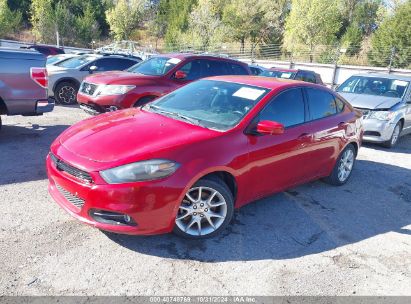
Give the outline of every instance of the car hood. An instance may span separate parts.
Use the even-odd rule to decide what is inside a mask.
[[[102,115],[77,123],[64,132],[59,138],[60,144],[65,148],[76,155],[91,161],[108,163],[122,161],[126,163],[143,159],[149,159],[156,156],[156,152],[167,150],[183,145],[189,146],[195,142],[218,136],[219,132],[193,125],[177,120],[157,114],[138,109],[129,109]]]
[[[401,101],[401,99],[392,97],[361,94],[347,93],[337,92],[348,101],[349,101],[352,106],[358,108],[371,109],[388,109],[396,104]]]
[[[113,71],[109,72],[105,72],[93,75],[87,77],[86,81],[96,84],[133,84],[137,81],[142,80],[154,80],[160,78],[157,76],[149,76],[141,74],[133,73],[125,71]]]

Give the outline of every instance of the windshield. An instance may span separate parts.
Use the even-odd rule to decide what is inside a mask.
[[[153,57],[138,64],[131,67],[128,71],[130,72],[144,74],[142,75],[159,76],[164,75],[177,65],[181,60],[177,58],[163,57]]]
[[[59,61],[67,57],[61,55],[57,55],[55,56],[49,56],[47,59],[46,64],[49,65]]]
[[[286,71],[272,70],[265,70],[261,75],[261,76],[278,78],[289,79],[293,79],[295,76],[295,72]]]
[[[220,81],[208,80],[200,80],[185,86],[169,94],[146,106],[145,109],[177,119],[187,121],[190,123],[200,125],[207,128],[225,131],[237,125],[250,110],[268,93],[268,89],[240,84]]]
[[[81,56],[68,59],[56,64],[56,66],[67,68],[77,68],[92,61],[96,59],[96,57],[94,56],[84,55],[86,56]]]
[[[342,84],[338,88],[336,92],[361,94],[382,96],[399,98],[403,97],[410,82],[402,80],[391,79],[376,77],[356,76],[352,76]]]

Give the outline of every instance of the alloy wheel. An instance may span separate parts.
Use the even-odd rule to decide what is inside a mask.
[[[193,187],[187,192],[180,207],[176,217],[176,224],[180,230],[189,235],[194,236],[203,236],[214,232],[223,224],[227,215],[227,203],[222,194],[218,191],[209,187]]]
[[[340,182],[344,182],[347,180],[351,173],[354,163],[354,159],[355,159],[353,150],[351,149],[347,149],[343,154],[340,160],[339,166],[338,169],[338,178]]]
[[[76,93],[75,89],[71,86],[62,86],[58,92],[59,101],[62,103],[67,104],[71,104],[75,103],[76,97]]]

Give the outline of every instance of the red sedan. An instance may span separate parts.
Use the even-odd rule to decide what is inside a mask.
[[[85,120],[71,127],[58,137],[52,145],[47,161],[50,193],[59,205],[79,220],[104,230],[129,234],[158,234],[172,231],[184,237],[201,238],[212,236],[222,231],[230,222],[234,209],[261,198],[311,180],[322,178],[335,185],[342,185],[349,179],[362,138],[361,114],[342,98],[323,86],[294,81],[247,76],[223,76],[204,79],[187,85],[141,108],[128,109],[105,114]]]

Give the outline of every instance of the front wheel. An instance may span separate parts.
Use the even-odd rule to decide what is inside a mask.
[[[174,233],[185,238],[196,239],[208,238],[214,236],[224,230],[231,220],[233,215],[234,207],[234,200],[231,192],[223,181],[219,180],[214,180],[202,179],[189,189],[180,205],[175,221]]]
[[[337,160],[337,161],[330,176],[329,176],[324,180],[330,184],[338,186],[345,184],[348,180],[350,178],[355,161],[356,153],[354,146],[350,143],[341,153]]]
[[[397,143],[400,136],[401,131],[402,129],[402,125],[401,121],[399,121],[394,128],[393,132],[391,136],[390,140],[389,140],[382,145],[385,147],[390,148],[394,147]]]

